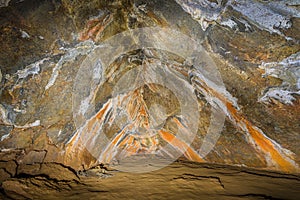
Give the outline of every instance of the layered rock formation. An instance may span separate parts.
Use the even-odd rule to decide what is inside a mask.
[[[226,166],[176,162],[168,166],[157,171],[145,174],[141,174],[118,172],[107,169],[101,166],[84,171],[77,174],[71,169],[59,164],[49,163],[44,163],[39,166],[35,165],[25,167],[20,165],[18,174],[14,175],[18,178],[10,179],[2,183],[2,188],[5,192],[5,196],[0,194],[0,197],[14,199],[80,199],[84,198],[91,199],[155,199],[225,199],[298,199],[299,195],[299,176],[276,173],[272,172],[252,170],[241,167],[234,167]]]
[[[300,73],[299,68],[299,15],[299,4],[289,1],[200,1],[188,0],[166,1],[116,1],[106,2],[92,1],[88,3],[63,0],[59,1],[44,1],[4,2],[0,12],[1,19],[0,80],[0,123],[1,171],[2,191],[11,198],[38,198],[38,187],[49,188],[49,198],[59,198],[59,188],[67,194],[74,195],[69,189],[76,188],[85,195],[96,188],[98,178],[86,179],[82,175],[90,174],[96,166],[112,170],[139,171],[152,171],[168,165],[179,158],[196,162],[225,164],[299,174],[300,153],[299,144],[299,106]],[[230,198],[287,198],[296,199],[299,175],[284,175],[280,173],[250,172],[243,168],[214,167],[208,170],[203,165],[179,163],[147,176],[156,181],[176,180],[172,191],[180,188],[184,191],[215,185],[214,189],[207,193],[200,191],[189,195],[208,194],[221,195]],[[275,175],[284,185],[281,189],[282,193],[269,193],[264,189],[257,191],[248,188],[239,192],[233,192],[239,179],[230,173],[239,173],[251,186],[255,178],[268,182],[261,187],[278,187],[271,183]],[[104,180],[103,197],[114,196],[112,183],[119,179],[126,181],[135,176],[117,172],[108,173],[99,173]],[[167,180],[154,177],[171,170]],[[177,181],[196,185],[183,189]],[[136,175],[136,183],[143,181],[143,175]],[[218,176],[219,171],[224,171],[222,177]],[[85,190],[82,184],[89,185]],[[222,183],[225,178],[229,183]],[[210,173],[204,177],[202,173]],[[11,188],[17,183],[16,189]]]

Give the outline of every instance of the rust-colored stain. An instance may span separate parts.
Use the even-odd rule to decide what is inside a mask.
[[[233,106],[233,105],[228,102],[227,103],[227,108],[230,112],[231,116],[234,118],[237,123],[244,124],[246,127],[249,133],[254,141],[264,153],[269,154],[273,162],[277,163],[280,168],[284,171],[291,171],[295,169],[295,166],[290,162],[279,152],[271,141],[262,134],[260,130],[243,117],[239,115],[237,111]]]
[[[84,41],[90,39],[94,40],[99,37],[104,30],[113,20],[113,16],[111,13],[107,13],[100,17],[93,19],[89,20],[86,25],[86,26],[83,31],[80,35],[79,39],[80,41]]]
[[[112,137],[106,145],[101,149],[99,161],[105,163],[110,163],[116,158],[123,158],[134,155],[141,154],[156,154],[162,155],[163,150],[163,144],[168,144],[173,147],[176,151],[181,153],[188,159],[192,161],[203,162],[204,160],[185,140],[166,128],[153,126],[148,108],[144,98],[144,89],[141,87],[125,94],[121,94],[108,100],[99,111],[84,124],[76,133],[69,144],[67,152],[71,152],[74,147],[89,144],[98,145],[93,143],[93,138],[97,138],[99,134],[106,134],[103,129],[104,125],[110,126],[114,123],[118,116],[120,111],[125,119],[125,124],[112,130]],[[223,90],[205,80],[206,79],[196,74],[191,79],[193,87],[205,96],[217,99],[216,103],[223,111],[235,126],[243,131],[243,132],[249,140],[251,145],[257,150],[259,154],[263,154],[267,162],[271,167],[275,166],[284,171],[294,171],[298,169],[289,151],[283,148],[273,140],[264,134],[263,131],[254,125],[239,113],[235,100],[225,89]],[[190,134],[184,120],[177,116],[165,116],[170,120],[174,122],[179,130],[188,138]],[[190,73],[186,68],[174,65],[174,69],[180,73],[186,75]],[[156,84],[147,84],[149,89],[154,92],[160,92]],[[118,63],[117,67],[121,67]],[[85,144],[81,145],[82,141]]]
[[[162,147],[161,145],[161,141],[165,141],[188,159],[194,161],[203,162],[203,160],[198,153],[184,141],[177,137],[172,133],[162,128],[160,129],[154,129],[150,127],[150,117],[148,109],[143,97],[141,89],[137,89],[122,97],[118,96],[115,104],[110,100],[104,104],[102,108],[90,119],[86,123],[75,135],[69,143],[67,147],[67,152],[71,152],[83,143],[91,143],[94,137],[96,137],[105,122],[108,114],[116,107],[122,107],[126,110],[129,123],[121,129],[110,141],[101,153],[99,160],[104,163],[109,163],[118,155],[124,158],[132,155],[141,154],[158,154]],[[187,131],[184,124],[174,116],[173,120],[181,130]],[[139,128],[143,128],[146,130],[142,133],[139,133]],[[156,86],[151,85],[152,89],[157,90]],[[88,141],[81,141],[82,137],[83,139]]]
[[[107,104],[105,104],[103,108],[97,113],[96,117],[97,119],[101,119],[101,116],[102,118],[104,114],[107,110],[109,106],[108,102]]]
[[[150,118],[147,106],[143,98],[143,91],[139,88],[123,96],[118,96],[115,105],[112,100],[110,100],[104,104],[102,108],[92,118],[88,120],[84,126],[75,136],[69,144],[67,150],[70,153],[75,146],[80,146],[80,140],[81,134],[88,135],[89,139],[86,143],[91,141],[98,133],[111,110],[116,107],[125,109],[130,122],[118,132],[111,140],[102,153],[101,151],[100,162],[109,163],[118,155],[124,157],[140,154],[157,154],[162,147],[160,141],[165,141],[189,160],[199,162],[203,162],[204,160],[195,150],[184,141],[179,138],[173,133],[163,128],[157,129],[150,129]],[[293,171],[297,168],[292,159],[276,142],[264,135],[264,133],[241,115],[239,113],[232,102],[216,90],[208,86],[205,82],[200,80],[201,87],[204,92],[219,99],[225,106],[227,115],[231,121],[247,135],[255,144],[254,146],[263,153],[265,154],[266,158],[284,171]],[[173,117],[172,119],[180,130],[183,130],[185,134],[189,134],[186,127],[177,117]],[[139,126],[146,130],[141,134],[131,134],[139,132]],[[155,85],[151,84],[150,89],[157,90]],[[113,118],[107,121],[112,122]]]
[[[125,157],[141,153],[153,154],[160,147],[159,144],[158,136],[176,149],[183,154],[190,160],[199,162],[203,162],[203,159],[198,155],[196,151],[191,148],[188,144],[181,140],[171,133],[165,130],[155,130],[157,134],[150,135],[145,134],[140,136],[134,136],[126,133],[129,131],[135,131],[139,127],[143,127],[147,129],[147,132],[151,132],[150,128],[149,119],[149,115],[148,110],[143,98],[139,89],[137,89],[130,94],[129,100],[126,106],[128,114],[132,123],[123,128],[113,139],[101,155],[101,160],[108,163],[111,162],[114,156],[118,151],[122,151]],[[97,117],[99,120],[104,115],[109,105],[104,105],[102,109],[98,112]],[[185,127],[178,119],[174,118],[174,120],[179,127],[183,128]],[[126,99],[129,97],[127,95]],[[152,85],[154,89],[155,87]]]
[[[149,18],[154,20],[156,24],[157,24],[162,27],[164,27],[168,26],[168,22],[164,19],[161,17],[157,16],[154,12],[150,11],[147,11],[146,13]]]
[[[242,129],[244,133],[249,134],[257,146],[266,156],[271,158],[272,162],[280,168],[281,170],[289,172],[290,171],[295,171],[297,167],[289,154],[288,156],[284,151],[280,149],[282,147],[275,147],[274,140],[272,143],[272,140],[266,136],[264,134],[262,131],[241,115],[240,115],[235,107],[232,102],[231,102],[224,96],[212,88],[208,87],[206,83],[200,80],[201,85],[204,90],[211,95],[221,100],[226,107],[228,114],[227,114],[230,119],[238,128]]]
[[[186,158],[192,161],[201,162],[203,162],[204,161],[197,152],[193,149],[187,144],[179,139],[174,135],[167,131],[161,130],[158,131],[158,132],[162,138],[166,141],[171,145],[176,148],[184,154]]]

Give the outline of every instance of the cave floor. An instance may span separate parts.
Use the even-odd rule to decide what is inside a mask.
[[[192,163],[192,162],[179,161],[169,166],[150,173],[129,173],[114,171],[104,167],[100,167],[83,171],[77,173],[68,168],[58,164],[50,163],[46,163],[39,167],[40,171],[35,173],[30,174],[20,173],[18,178],[13,178],[5,181],[3,184],[2,199],[126,199],[231,199],[298,199],[300,195],[300,176],[296,175],[238,167],[221,165]],[[34,171],[34,166],[28,167]]]

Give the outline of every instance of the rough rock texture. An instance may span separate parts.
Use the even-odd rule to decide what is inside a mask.
[[[137,175],[111,172],[98,175],[108,179],[87,178],[95,172],[89,169],[104,163],[110,168],[117,167],[124,158],[130,158],[137,154],[150,155],[176,160],[181,154],[183,159],[199,162],[214,163],[280,171],[295,174],[299,173],[300,156],[299,133],[300,116],[299,27],[299,4],[288,1],[246,1],[242,0],[222,1],[195,0],[155,1],[126,0],[85,2],[65,0],[57,1],[3,1],[0,5],[0,165],[1,188],[3,193],[11,198],[54,198],[82,193],[82,197],[94,194],[96,199],[99,193],[106,198],[133,195],[127,190],[120,192],[113,183],[123,179],[127,188],[146,180],[151,180],[148,185],[143,185],[146,192],[161,182],[168,182],[172,187],[165,197],[183,195],[190,192],[188,197],[209,194],[230,199],[235,198],[284,198],[296,199],[299,176],[263,171],[248,171],[244,168],[208,167],[204,165],[194,165],[176,164],[157,172]],[[185,59],[184,54],[173,54],[183,49],[188,52],[189,39],[176,40],[173,34],[177,31],[195,40],[194,47],[201,44],[207,53],[196,52],[204,60]],[[123,53],[124,48],[146,39],[150,39],[156,48],[142,48]],[[221,134],[207,137],[210,128],[212,115],[218,116]],[[181,91],[189,99],[186,115],[182,115],[180,100],[173,91]],[[152,81],[162,82],[173,76],[177,87],[172,91],[158,84],[147,84]],[[175,31],[151,32],[135,33],[134,29],[154,26]],[[115,89],[124,85],[137,86],[141,83],[148,83],[131,91],[114,93]],[[99,56],[112,61],[106,69],[97,60]],[[129,33],[123,40],[109,41],[118,33]],[[195,138],[190,135],[189,127],[197,118]],[[220,75],[206,72],[215,66]],[[166,46],[175,51],[168,52],[158,48]],[[198,110],[191,107],[194,99],[199,106]],[[202,144],[208,149],[213,148],[206,154]],[[243,187],[237,183],[245,179]],[[254,186],[258,181],[253,180],[260,180],[261,186]],[[209,192],[197,188],[207,187]],[[49,192],[49,197],[44,197],[45,192]],[[120,52],[119,57],[111,59]],[[138,69],[141,64],[145,69]],[[131,76],[125,76],[129,71]],[[97,184],[104,185],[103,189]]]
[[[216,165],[199,164],[183,162],[176,162],[167,167],[154,172],[143,174],[136,174],[120,172],[108,169],[104,166],[98,166],[94,168],[76,173],[75,171],[60,164],[54,163],[45,163],[37,165],[28,165],[27,167],[19,165],[15,176],[2,182],[2,190],[0,196],[5,199],[79,199],[85,198],[92,199],[122,199],[126,198],[133,199],[199,199],[199,198],[212,199],[298,199],[299,195],[300,177],[295,175],[289,175],[276,172],[260,171],[245,168]]]

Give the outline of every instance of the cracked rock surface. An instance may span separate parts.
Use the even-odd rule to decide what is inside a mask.
[[[210,199],[297,199],[299,196],[300,177],[298,175],[284,174],[276,172],[264,171],[260,171],[253,169],[216,165],[198,164],[180,161],[172,164],[167,167],[154,172],[143,174],[136,174],[120,172],[101,166],[97,166],[91,169],[76,172],[72,169],[57,163],[46,163],[21,165],[12,165],[6,168],[6,172],[12,175],[10,178],[2,182],[2,189],[0,195],[3,199],[79,199],[85,198],[92,199],[122,199],[124,198],[137,199],[197,199],[201,198]],[[1,161],[2,164],[10,161]],[[12,169],[15,172],[7,172]]]

